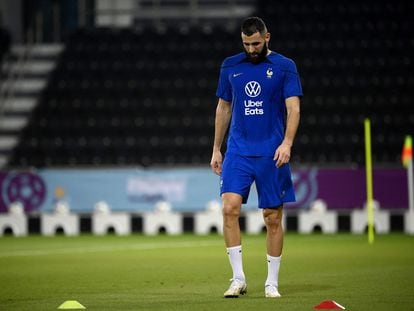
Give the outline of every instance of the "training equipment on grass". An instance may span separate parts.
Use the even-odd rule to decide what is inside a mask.
[[[314,305],[314,309],[321,310],[345,310],[345,307],[336,302],[332,300],[326,300],[315,306]]]
[[[58,309],[70,309],[75,310],[86,309],[86,307],[85,307],[77,301],[75,300],[69,300],[67,301],[66,301],[59,306]]]
[[[365,143],[365,149],[366,171],[367,206],[368,220],[368,240],[371,245],[374,241],[374,222],[373,199],[373,192],[372,169],[372,163],[371,140],[371,128],[370,119],[366,118],[364,121]]]

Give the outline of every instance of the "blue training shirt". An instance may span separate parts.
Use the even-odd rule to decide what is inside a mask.
[[[232,103],[232,115],[226,152],[247,156],[273,156],[276,149],[282,142],[284,138],[286,122],[286,112],[285,99],[294,96],[302,96],[302,90],[299,76],[295,64],[292,60],[272,51],[267,57],[265,61],[255,64],[247,60],[246,54],[242,53],[226,58],[222,64],[216,96],[224,100]]]

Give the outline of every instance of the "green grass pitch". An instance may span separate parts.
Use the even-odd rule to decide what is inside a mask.
[[[191,235],[150,237],[141,235],[133,235],[126,237],[109,236],[101,237],[87,235],[78,237],[48,237],[32,236],[24,238],[0,237],[0,310],[54,310],[66,300],[77,300],[89,310],[229,310],[312,310],[315,305],[324,300],[334,300],[351,310],[414,310],[414,237],[398,234],[376,236],[375,244],[369,245],[365,236],[347,234],[331,235],[302,235],[287,233],[285,240],[285,245],[280,274],[281,299],[265,299],[263,287],[267,271],[264,235],[243,235],[244,263],[248,284],[248,294],[237,299],[225,299],[221,296],[229,284],[230,269],[222,238],[218,235],[200,236]]]

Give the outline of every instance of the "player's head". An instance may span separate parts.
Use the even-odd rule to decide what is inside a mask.
[[[244,50],[249,61],[255,63],[259,63],[265,59],[267,55],[268,51],[268,46],[270,39],[270,35],[264,22],[261,18],[257,17],[248,17],[242,22],[241,29],[241,36]]]

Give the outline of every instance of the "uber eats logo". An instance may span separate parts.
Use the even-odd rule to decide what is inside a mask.
[[[245,111],[245,115],[263,115],[264,113],[263,109],[260,107],[263,107],[263,101],[257,101],[249,99],[248,100],[244,100]],[[261,87],[259,83],[255,81],[249,81],[245,86],[245,91],[246,95],[252,98],[254,98],[261,94]]]

